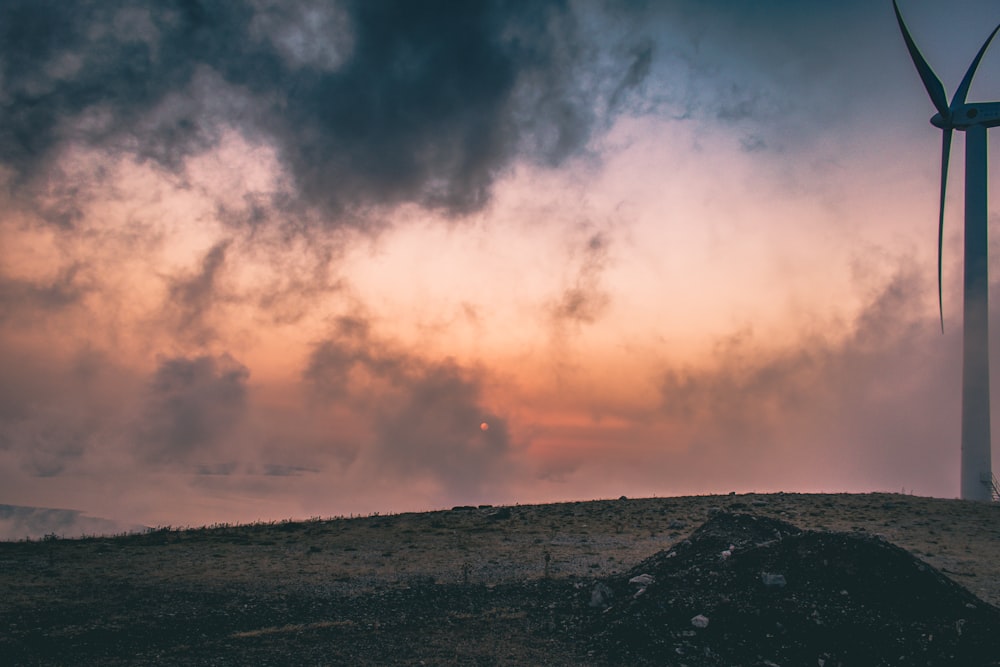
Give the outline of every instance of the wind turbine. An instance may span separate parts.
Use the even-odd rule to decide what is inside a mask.
[[[961,498],[970,500],[991,501],[993,490],[991,459],[990,404],[989,391],[987,191],[987,129],[1000,125],[1000,102],[967,103],[966,98],[973,78],[985,51],[1000,28],[995,28],[977,53],[949,104],[942,84],[919,51],[904,23],[896,1],[892,0],[895,14],[911,58],[937,112],[929,121],[943,131],[939,222],[938,229],[938,281],[939,313],[943,332],[942,265],[943,229],[948,166],[953,129],[966,132],[963,339],[962,423],[961,440]]]

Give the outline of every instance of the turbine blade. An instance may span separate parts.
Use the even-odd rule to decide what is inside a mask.
[[[939,306],[939,314],[942,333],[944,332],[943,311],[942,271],[943,261],[943,234],[945,210],[945,200],[950,151],[952,136],[952,129],[943,129],[942,142],[942,153],[939,222],[938,231],[938,262],[937,271]]]
[[[984,43],[971,64],[953,98],[951,104],[950,109],[955,109],[956,107],[965,103],[969,88],[975,73],[984,54],[994,37],[1000,29],[1000,25],[998,25],[989,36]]]
[[[945,120],[950,120],[950,113],[946,95],[942,83],[934,73],[916,46],[903,20],[896,1],[893,0],[893,6],[900,29],[912,60],[929,95],[934,106]]]

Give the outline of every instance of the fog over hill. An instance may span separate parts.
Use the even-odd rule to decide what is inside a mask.
[[[47,535],[55,535],[64,538],[121,534],[119,533],[142,530],[144,526],[98,517],[92,517],[79,510],[47,508],[0,504],[0,540],[5,541],[42,538]]]

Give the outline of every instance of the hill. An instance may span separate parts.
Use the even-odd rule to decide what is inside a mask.
[[[178,530],[168,528],[121,537],[0,543],[0,584],[7,593],[0,602],[0,652],[5,664],[278,664],[577,665],[638,664],[697,665],[892,664],[996,664],[1000,650],[988,628],[1000,628],[1000,561],[1000,506],[889,494],[747,495],[613,500],[525,506],[465,508],[426,513]]]

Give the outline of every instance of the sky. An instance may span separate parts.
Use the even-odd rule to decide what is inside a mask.
[[[61,533],[438,509],[463,504],[504,504],[737,492],[902,492],[947,498],[959,494],[963,138],[954,143],[944,242],[944,333],[937,318],[936,253],[940,142],[932,105],[906,52],[889,1],[747,0],[630,2],[142,1],[59,2],[3,0],[0,20],[0,537],[21,538],[58,519]],[[912,35],[950,94],[1000,15],[995,1],[900,1]],[[969,101],[1000,100],[1000,45],[985,54]]]

